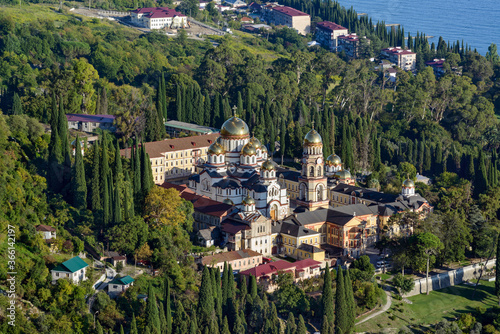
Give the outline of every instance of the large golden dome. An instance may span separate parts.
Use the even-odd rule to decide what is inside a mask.
[[[341,164],[341,160],[339,156],[335,154],[331,154],[333,155],[328,156],[326,160],[326,164],[328,165],[332,165],[336,166]]]
[[[249,129],[246,123],[241,119],[237,117],[234,116],[224,122],[223,124],[220,132],[222,136],[247,136],[249,133]]]
[[[311,144],[322,144],[322,139],[319,133],[314,129],[311,129],[306,135],[304,139],[304,145]]]
[[[241,154],[244,155],[256,155],[256,149],[252,144],[250,141],[249,143],[245,144],[242,149]]]
[[[414,180],[408,179],[403,182],[403,187],[410,188],[415,187],[415,185],[413,181]]]
[[[209,154],[217,154],[215,155],[223,154],[225,153],[224,149],[221,144],[220,145],[217,141],[215,142],[209,146],[208,151]]]
[[[268,153],[268,150],[266,146],[262,145],[260,148],[262,152]]]
[[[259,149],[262,145],[260,141],[256,137],[252,137],[249,141],[249,145],[250,144],[254,147],[256,148],[254,149]]]
[[[274,170],[276,169],[276,165],[272,160],[268,159],[262,164],[261,169],[263,170],[267,170],[269,171]]]
[[[340,170],[334,174],[334,178],[335,177],[339,179],[348,179],[352,178],[351,173],[349,171],[345,170]]]

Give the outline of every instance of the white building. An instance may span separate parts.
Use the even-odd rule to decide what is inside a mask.
[[[220,133],[220,137],[208,148],[208,158],[201,172],[190,177],[189,188],[195,191],[198,195],[203,195],[220,202],[230,200],[239,210],[244,211],[244,198],[251,198],[255,203],[255,208],[265,216],[275,220],[281,219],[288,215],[289,207],[289,201],[287,195],[286,187],[279,184],[276,175],[276,164],[268,159],[268,152],[266,147],[262,145],[258,139],[254,137],[250,138],[248,126],[244,121],[236,117],[232,117],[223,124]]]
[[[131,20],[134,24],[152,29],[175,28],[185,28],[187,25],[187,16],[181,13],[174,10],[166,7],[155,7],[151,8],[140,8],[135,10],[131,12]]]
[[[338,44],[338,40],[337,40],[339,36],[348,35],[348,29],[342,26],[332,22],[326,21],[316,23],[316,41],[326,48],[332,51],[336,51]]]
[[[36,232],[41,235],[44,240],[55,239],[56,239],[56,230],[54,227],[40,224],[36,226]]]
[[[125,291],[131,286],[133,286],[134,279],[128,275],[127,276],[121,277],[117,277],[108,283],[108,293],[111,295],[117,295]]]
[[[77,256],[71,259],[64,262],[51,270],[52,279],[52,283],[55,284],[58,279],[65,278],[76,284],[77,284],[87,279],[86,274],[86,268],[89,265],[79,257]]]

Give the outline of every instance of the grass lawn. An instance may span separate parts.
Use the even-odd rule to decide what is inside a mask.
[[[0,11],[5,13],[12,17],[16,23],[21,23],[33,21],[36,21],[40,19],[46,20],[63,21],[67,21],[68,17],[57,12],[56,11],[59,5],[53,4],[48,5],[44,4],[29,4],[23,2],[21,7],[17,6],[0,6]]]
[[[376,277],[383,281],[384,281],[392,277],[392,275],[385,273],[383,274],[377,274]]]
[[[459,285],[436,291],[432,291],[429,296],[423,294],[408,298],[414,303],[410,305],[393,299],[390,310],[356,327],[356,332],[377,332],[383,329],[392,328],[398,329],[405,325],[424,325],[433,324],[445,318],[450,319],[456,318],[463,313],[473,312],[475,308],[480,306],[486,308],[497,306],[498,300],[494,295],[494,282],[483,282],[478,287],[474,298],[472,298],[474,287],[466,285]],[[395,319],[390,319],[391,315]]]

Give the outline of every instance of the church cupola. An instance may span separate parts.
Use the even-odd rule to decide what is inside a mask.
[[[244,212],[254,212],[255,210],[255,204],[256,204],[254,199],[248,195],[243,199],[242,203],[244,208]]]
[[[257,162],[257,153],[256,149],[251,142],[248,142],[248,143],[244,145],[240,153],[240,164],[243,165],[255,165]]]
[[[402,195],[406,197],[413,196],[415,195],[415,186],[414,181],[408,178],[408,179],[405,180],[402,185]]]
[[[329,176],[333,176],[333,174],[341,170],[342,170],[342,165],[341,160],[339,156],[335,154],[331,154],[333,155],[328,156],[325,162],[325,166],[326,174]]]
[[[208,154],[208,160],[209,164],[215,165],[218,164],[224,164],[225,162],[225,151],[222,145],[217,141],[214,142],[214,143],[210,145],[207,152]]]
[[[261,177],[265,180],[276,179],[276,163],[269,159],[262,164],[261,169]]]

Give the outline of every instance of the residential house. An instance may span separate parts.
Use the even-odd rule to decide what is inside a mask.
[[[123,265],[121,266],[125,266],[126,264],[127,259],[126,256],[118,255],[116,256],[112,256],[110,259],[110,261],[115,268],[120,262]]]
[[[221,232],[219,227],[215,226],[211,226],[207,228],[199,230],[196,235],[197,235],[197,239],[198,243],[199,244],[204,247],[210,247],[216,245],[218,245],[218,242],[221,238]]]
[[[316,41],[320,43],[324,47],[331,51],[336,51],[338,46],[338,36],[348,35],[348,29],[342,26],[332,22],[326,21],[316,23]]]
[[[261,29],[267,30],[271,30],[272,29],[271,26],[264,24],[245,24],[243,25],[242,26],[242,30],[251,33],[255,33],[257,34],[261,32]]]
[[[213,144],[219,135],[218,133],[211,133],[211,134],[180,138],[144,143],[144,147],[150,158],[154,183],[158,184],[162,184],[167,180],[184,179],[188,178],[192,174],[196,172],[195,167],[199,164],[203,164],[207,159],[208,153],[208,147]],[[122,149],[120,152],[123,157],[130,158],[131,154],[131,149]]]
[[[152,7],[148,8],[140,8],[133,10],[130,14],[132,23],[136,25],[145,27],[150,29],[179,28],[185,28],[188,24],[187,20],[187,16],[181,13],[169,8],[165,7]]]
[[[256,278],[258,284],[262,285],[267,292],[272,292],[278,288],[276,282],[277,276],[281,273],[287,273],[291,274],[295,282],[296,282],[306,279],[320,276],[323,263],[310,259],[303,260],[292,263],[282,260],[260,265],[250,269],[240,272],[239,274],[246,277],[253,276]]]
[[[127,275],[128,276],[120,277],[116,277],[111,281],[108,284],[108,293],[113,296],[115,296],[121,293],[126,291],[130,286],[133,286],[133,282],[135,281],[131,276]]]
[[[71,259],[64,262],[60,264],[51,270],[52,280],[52,284],[55,284],[57,280],[63,278],[67,278],[73,283],[77,284],[87,279],[86,274],[86,269],[89,265],[83,260],[77,256]]]
[[[403,49],[400,47],[391,47],[381,50],[381,57],[387,59],[394,64],[402,69],[406,71],[416,71],[416,53],[408,49]]]
[[[233,270],[238,272],[246,270],[252,268],[261,264],[262,262],[263,255],[257,252],[253,251],[249,249],[244,249],[242,250],[225,252],[203,257],[199,263],[204,266],[210,266],[208,267],[218,268],[222,272],[224,268],[224,262],[231,266]]]
[[[224,4],[225,3],[229,5],[233,8],[236,8],[243,7],[247,6],[246,2],[245,2],[241,0],[224,0]]]
[[[53,226],[43,225],[41,224],[36,226],[36,232],[41,235],[44,240],[55,239],[56,239],[56,230]]]
[[[361,46],[363,42],[369,44],[371,41],[364,36],[360,38],[355,32],[350,34],[341,36],[338,36],[337,45],[337,52],[344,52],[346,56],[350,59],[356,59],[360,57],[361,53]]]
[[[177,138],[182,133],[189,136],[200,135],[206,135],[218,132],[220,130],[210,127],[197,125],[197,124],[186,123],[175,120],[170,120],[165,123],[166,133],[172,137]]]
[[[65,114],[68,122],[68,129],[74,129],[79,130],[85,132],[94,132],[98,128],[103,130],[107,130],[113,132],[117,130],[113,124],[115,119],[115,115],[98,115],[76,114]]]
[[[240,20],[241,23],[244,24],[253,24],[254,22],[255,21],[251,18],[247,16],[243,16]]]
[[[310,31],[311,20],[309,15],[305,13],[290,7],[271,4],[263,7],[263,19],[268,22],[277,25],[282,25],[296,30],[299,34],[304,35],[308,34]]]

